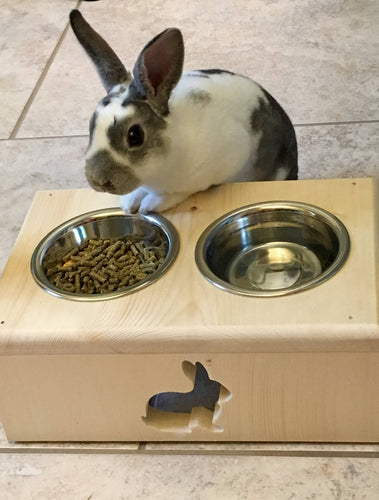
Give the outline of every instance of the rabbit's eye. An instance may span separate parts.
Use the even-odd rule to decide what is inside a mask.
[[[129,128],[127,135],[127,140],[129,147],[134,147],[142,145],[144,141],[144,132],[140,125],[134,125]]]

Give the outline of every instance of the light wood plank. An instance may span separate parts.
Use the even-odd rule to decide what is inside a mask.
[[[146,355],[76,355],[12,356],[3,357],[0,364],[0,399],[1,415],[8,439],[22,441],[268,441],[379,442],[379,353],[314,353],[280,353],[214,354],[201,355],[197,353]],[[213,423],[223,427],[223,432],[213,432],[210,428],[194,427],[191,432],[163,431],[146,425],[141,418],[146,415],[146,405],[152,395],[165,391],[189,392],[192,385],[183,374],[181,365],[184,360],[203,363],[211,378],[225,385],[232,394],[231,398],[221,405],[221,411]]]
[[[377,256],[379,225],[374,222],[378,217],[377,183],[372,179],[341,179],[335,180],[247,183],[222,186],[194,196],[175,209],[165,214],[175,225],[180,234],[181,248],[177,261],[167,274],[152,285],[134,294],[110,301],[91,303],[75,303],[50,296],[35,284],[29,271],[30,259],[36,245],[46,232],[70,218],[86,211],[116,205],[117,197],[86,190],[38,192],[0,282],[1,312],[0,353],[49,353],[176,352],[191,351],[236,352],[250,350],[266,352],[329,350],[379,350],[378,306],[378,262]],[[329,210],[340,218],[349,231],[352,243],[351,255],[342,270],[323,285],[299,294],[274,298],[255,298],[238,296],[220,290],[208,283],[197,270],[193,257],[196,241],[206,226],[219,216],[235,208],[254,202],[280,199],[308,202]]]

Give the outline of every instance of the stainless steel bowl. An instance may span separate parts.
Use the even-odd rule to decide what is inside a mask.
[[[131,293],[149,285],[162,276],[174,262],[179,250],[179,236],[174,226],[165,218],[156,214],[147,215],[133,214],[126,214],[116,207],[104,210],[100,210],[89,212],[74,218],[57,227],[43,238],[36,248],[31,259],[31,273],[38,284],[47,292],[55,296],[80,301],[93,301],[110,299]],[[167,249],[167,253],[164,261],[157,270],[141,281],[130,286],[126,286],[112,292],[99,294],[88,294],[67,292],[56,287],[50,282],[45,273],[44,260],[60,262],[63,256],[85,241],[91,239],[121,239],[128,235],[132,235],[152,243],[158,238],[163,241]]]
[[[347,259],[350,247],[349,235],[341,221],[330,213],[316,206],[297,202],[276,201],[255,204],[238,209],[223,216],[210,225],[201,235],[195,248],[195,258],[198,268],[207,280],[219,288],[242,295],[266,297],[271,296],[279,296],[302,291],[323,283],[337,272]]]

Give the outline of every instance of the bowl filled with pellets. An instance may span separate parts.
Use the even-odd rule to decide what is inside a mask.
[[[53,230],[44,237],[34,250],[31,260],[31,272],[36,282],[47,292],[57,297],[80,301],[90,301],[111,299],[137,291],[153,283],[165,273],[174,262],[179,250],[179,238],[176,229],[166,218],[156,214],[143,215],[137,214],[125,214],[118,207],[90,212],[73,218]]]

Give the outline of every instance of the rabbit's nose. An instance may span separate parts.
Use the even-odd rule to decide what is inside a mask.
[[[112,192],[110,191],[114,190],[114,186],[111,181],[108,181],[101,185],[101,187],[102,189],[107,192]]]
[[[110,192],[111,194],[114,190],[115,189],[113,183],[110,181],[108,181],[101,183],[97,181],[92,178],[93,179],[89,179],[89,182],[92,187],[97,191],[106,192]]]

